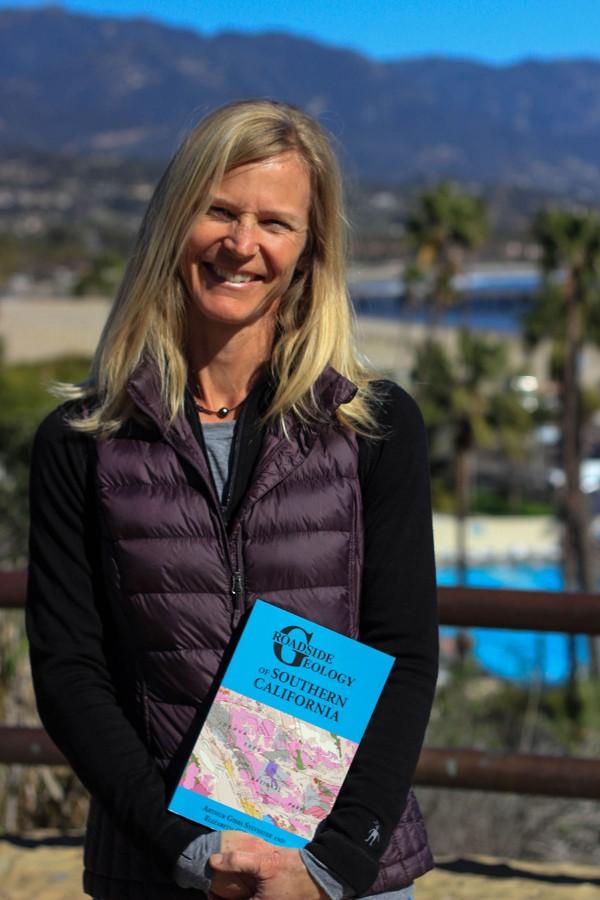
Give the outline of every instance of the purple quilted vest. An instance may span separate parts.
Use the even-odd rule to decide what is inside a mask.
[[[315,387],[320,406],[331,423],[308,431],[289,419],[289,439],[270,432],[266,435],[246,494],[226,532],[204,454],[184,415],[169,427],[161,408],[159,386],[152,367],[142,365],[130,383],[129,392],[136,405],[158,428],[97,442],[97,488],[105,533],[106,587],[128,619],[137,677],[129,692],[131,717],[161,769],[166,769],[193,726],[193,720],[206,699],[221,660],[241,615],[259,596],[350,636],[357,637],[363,542],[357,442],[353,434],[339,428],[333,420],[336,407],[352,398],[355,386],[330,369],[323,374]],[[102,897],[137,897],[184,898],[190,894],[175,887],[149,856],[137,849],[112,823],[98,803],[92,799],[85,849],[85,889]],[[404,886],[433,866],[418,807],[413,792],[383,858],[374,890]]]

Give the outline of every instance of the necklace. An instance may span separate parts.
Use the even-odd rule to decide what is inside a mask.
[[[206,414],[215,415],[221,419],[223,419],[232,412],[241,407],[247,398],[247,396],[242,399],[239,403],[234,406],[229,407],[227,406],[222,406],[216,410],[212,410],[205,407],[197,400],[194,392],[192,392],[193,400],[197,410],[202,413]],[[199,393],[198,388],[196,389]]]
[[[216,410],[210,410],[202,406],[196,398],[194,398],[195,405],[198,411],[206,414],[215,415],[222,419],[223,419],[230,413],[237,409],[245,402],[245,398],[234,406],[230,407],[223,406]]]

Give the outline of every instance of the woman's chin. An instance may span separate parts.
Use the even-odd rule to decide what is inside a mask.
[[[259,304],[245,302],[243,297],[225,295],[219,298],[215,296],[214,300],[219,302],[208,302],[205,298],[193,300],[188,305],[188,325],[192,326],[195,321],[205,329],[210,327],[234,329],[244,328],[252,326],[259,330],[263,327],[267,330],[272,331],[279,300],[266,300]]]

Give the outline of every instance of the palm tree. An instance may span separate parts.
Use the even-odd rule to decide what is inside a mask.
[[[415,206],[405,223],[407,242],[413,260],[406,268],[405,282],[408,291],[418,287],[420,294],[424,291],[431,309],[431,325],[435,325],[444,311],[456,301],[457,293],[455,278],[462,270],[467,253],[481,245],[486,234],[486,219],[485,208],[481,199],[464,192],[452,183],[445,181],[423,192],[417,197]]]
[[[580,472],[582,456],[582,413],[580,375],[580,361],[584,343],[591,340],[600,341],[600,219],[592,211],[552,208],[539,213],[533,224],[533,234],[541,248],[541,267],[543,286],[526,324],[526,336],[534,341],[546,336],[553,340],[560,362],[559,370],[562,466],[565,474],[561,513],[564,525],[563,558],[565,589],[593,592],[595,585],[590,544],[587,504],[580,488]],[[598,675],[598,664],[595,643],[590,640],[591,670]]]
[[[415,390],[429,431],[432,455],[435,459],[441,442],[444,455],[450,454],[455,496],[455,511],[457,523],[457,567],[459,584],[465,582],[467,569],[466,524],[471,502],[473,460],[477,449],[519,440],[532,426],[531,416],[523,407],[517,392],[503,388],[508,379],[505,345],[463,329],[459,334],[456,352],[452,355],[437,341],[428,341],[418,350],[413,375]]]

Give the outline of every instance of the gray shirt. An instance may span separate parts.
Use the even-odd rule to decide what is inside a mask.
[[[228,481],[232,443],[236,421],[226,421],[213,423],[203,423],[202,428],[208,461],[219,499],[223,500],[225,489]]]

